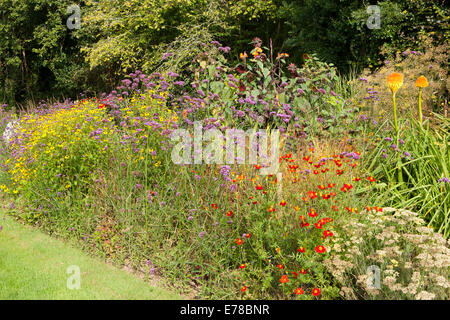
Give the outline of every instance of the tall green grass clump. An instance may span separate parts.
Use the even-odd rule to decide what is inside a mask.
[[[436,115],[441,123],[440,129],[431,129],[429,125],[423,127],[420,122],[414,119],[404,123],[400,131],[399,145],[396,145],[391,137],[385,137],[372,152],[372,161],[368,168],[374,175],[381,176],[386,185],[385,192],[378,195],[379,200],[385,204],[398,208],[406,208],[420,214],[433,227],[447,238],[450,233],[450,198],[449,169],[450,159],[449,148],[450,135],[448,130],[449,120]],[[403,182],[399,179],[397,173],[399,168]],[[401,159],[400,163],[396,162],[399,156]]]

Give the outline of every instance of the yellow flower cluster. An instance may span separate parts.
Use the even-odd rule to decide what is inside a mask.
[[[70,176],[70,172],[74,172],[73,167],[79,165],[83,158],[98,159],[107,152],[108,147],[103,150],[105,145],[109,145],[114,128],[112,120],[104,108],[99,108],[97,103],[92,100],[84,100],[68,108],[63,108],[45,115],[29,114],[20,120],[18,126],[18,138],[10,147],[20,153],[16,158],[8,159],[6,164],[10,166],[9,172],[12,184],[9,188],[2,188],[3,191],[16,193],[33,181],[37,177],[50,180],[55,179],[56,176],[65,174]],[[99,134],[96,140],[90,138],[90,134],[96,130]]]

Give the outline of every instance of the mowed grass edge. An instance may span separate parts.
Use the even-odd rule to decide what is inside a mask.
[[[23,225],[15,221],[0,210],[0,258],[0,300],[27,300],[31,299],[48,300],[80,299],[85,300],[124,299],[173,300],[182,299],[179,295],[160,288],[154,287],[131,274],[88,256],[83,252],[28,226]],[[67,273],[69,266],[78,266],[80,270],[80,289],[68,289],[67,281],[73,273]]]

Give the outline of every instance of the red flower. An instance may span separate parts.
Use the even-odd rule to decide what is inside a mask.
[[[371,182],[375,182],[376,180],[372,177],[370,176],[366,179]]]
[[[338,170],[340,169],[336,170],[337,175],[342,175],[344,172],[344,170]]]
[[[362,179],[360,177],[357,177],[353,178],[353,181],[359,181]]]
[[[333,235],[333,233],[331,231],[327,230],[326,229],[323,233],[323,234],[326,239],[328,236],[332,237]]]
[[[296,250],[299,251],[297,252],[303,253],[307,250],[302,246]]]
[[[317,216],[317,212],[313,209],[310,209],[310,211],[308,213],[309,216],[312,217],[316,217]]]
[[[346,192],[349,190],[353,188],[354,187],[350,184],[345,184],[343,185],[345,186],[341,187],[341,191]]]
[[[312,292],[312,295],[315,296],[319,296],[321,292],[320,289],[316,288],[314,288]]]
[[[226,215],[229,217],[233,215],[233,210],[232,212],[231,210],[227,212]]]
[[[235,242],[239,245],[241,245],[243,243],[242,239],[238,238]]]
[[[279,269],[283,269],[284,268],[282,264],[278,264],[277,267]]]
[[[218,207],[218,205],[213,203],[212,205],[211,205],[213,209],[217,209]]]
[[[288,283],[289,281],[288,277],[287,275],[283,275],[280,279],[280,282],[283,283]]]
[[[292,272],[293,277],[296,279],[298,277],[298,273],[294,271],[295,272]]]
[[[332,188],[336,185],[334,183],[330,183],[328,186],[328,188]]]
[[[247,286],[244,285],[241,289],[241,292],[245,292],[247,290]]]
[[[308,191],[307,193],[311,200],[312,199],[316,198],[318,197],[316,192],[312,191]]]
[[[307,274],[307,271],[306,270],[302,268],[299,272],[301,274]]]
[[[256,187],[256,190],[263,190],[263,186],[261,185],[256,185],[255,189]]]
[[[286,201],[282,200],[280,203],[280,205],[284,207],[284,205],[285,207],[287,203],[286,202]]]
[[[298,295],[303,294],[304,294],[304,290],[300,289],[302,288],[298,288],[296,289],[295,289],[294,293]]]
[[[308,227],[310,224],[308,222],[302,221],[301,225],[302,229],[304,227]]]
[[[315,175],[319,174],[319,171],[318,170],[314,170],[313,172]]]
[[[318,189],[323,190],[327,189],[326,188],[324,185],[320,185],[319,184]]]
[[[331,196],[331,194],[325,194],[321,196],[323,197],[321,198],[325,199],[329,199]]]
[[[322,253],[326,252],[326,250],[324,246],[320,245],[316,247],[315,250],[317,253]]]

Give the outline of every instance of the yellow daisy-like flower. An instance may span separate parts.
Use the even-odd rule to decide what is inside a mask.
[[[403,75],[399,73],[395,73],[395,72],[391,74],[390,74],[387,79],[387,84],[393,94],[395,94],[398,90],[403,84]]]
[[[421,76],[416,80],[415,85],[415,86],[420,88],[424,88],[429,86],[429,84],[426,78],[427,77]]]

